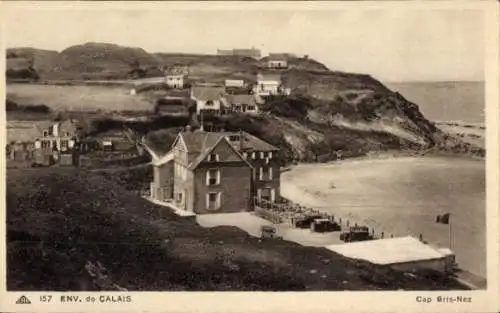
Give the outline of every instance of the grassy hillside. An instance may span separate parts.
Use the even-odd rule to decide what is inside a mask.
[[[235,129],[241,128],[267,139],[283,148],[288,160],[316,160],[318,156],[327,157],[339,149],[345,155],[359,155],[372,150],[416,150],[420,153],[432,149],[479,155],[484,155],[484,150],[464,142],[458,137],[447,137],[422,115],[417,105],[406,100],[402,95],[393,92],[369,75],[332,71],[318,61],[307,58],[290,58],[290,69],[273,71],[281,74],[286,87],[292,88],[293,95],[292,99],[272,98],[262,109],[269,114],[258,117],[240,117],[210,121],[221,127]],[[67,48],[60,53],[30,49],[11,49],[7,52],[22,65],[19,59],[24,57],[34,69],[40,69],[40,79],[77,79],[112,80],[132,78],[136,74],[143,76],[161,76],[160,69],[178,65],[189,67],[189,81],[206,80],[218,83],[229,77],[245,79],[252,82],[267,58],[259,61],[246,57],[163,53],[152,54],[140,49],[101,43],[87,43]],[[131,97],[126,89],[86,88],[81,94],[95,99],[93,108],[107,111],[118,104],[118,109],[147,109],[153,105],[160,92],[150,91]],[[88,98],[56,91],[62,89],[54,86],[24,86],[13,94],[14,85],[10,85],[10,99],[21,104],[29,100],[41,99],[45,105],[63,110],[83,106],[81,101]],[[157,120],[142,128],[156,130]],[[161,129],[170,129],[171,124],[162,124]],[[65,87],[75,89],[77,94],[80,87]],[[87,109],[87,101],[83,101]]]
[[[130,290],[352,290],[402,289],[417,290],[463,288],[455,283],[430,273],[403,274],[390,271],[378,274],[370,264],[348,259],[324,249],[310,248],[283,241],[260,241],[235,228],[227,227],[203,229],[192,220],[179,218],[167,209],[154,206],[122,186],[127,186],[130,176],[113,173],[104,174],[79,171],[72,169],[36,169],[32,170],[9,170],[7,177],[7,289],[13,290],[116,290],[121,287]],[[106,275],[99,278],[90,276],[87,265],[99,263],[106,268]]]

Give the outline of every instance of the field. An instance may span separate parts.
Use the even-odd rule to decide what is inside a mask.
[[[28,84],[9,84],[7,87],[7,97],[11,100],[21,105],[36,104],[45,104],[54,110],[63,111],[67,110],[78,111],[93,111],[97,110],[106,111],[152,111],[153,105],[140,95],[130,95],[130,91],[127,87],[113,86],[86,86],[74,85],[66,86],[50,85]]]

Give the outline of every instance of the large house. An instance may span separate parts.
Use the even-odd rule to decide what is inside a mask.
[[[177,207],[198,214],[224,212],[236,212],[253,210],[253,197],[275,201],[280,198],[280,179],[279,162],[277,156],[278,149],[256,137],[244,132],[224,132],[186,131],[179,133],[168,153],[162,157],[158,157],[153,161],[154,173],[154,179],[151,185],[151,198],[162,201],[173,200]]]
[[[196,114],[200,115],[199,114],[203,112],[207,113],[211,113],[220,114],[225,95],[225,88],[220,86],[200,85],[196,85],[191,88],[191,99],[196,102]]]
[[[75,154],[79,140],[81,139],[81,129],[76,121],[69,119],[69,120],[53,122],[41,122],[36,125],[40,134],[35,139],[35,149],[34,153],[35,157],[35,163],[39,164],[48,165],[59,162],[68,165],[74,165],[75,161]]]
[[[226,104],[228,108],[228,111],[232,112],[253,113],[258,113],[258,106],[256,102],[255,96],[250,94],[230,94],[226,96]]]
[[[256,95],[263,96],[275,95],[280,94],[281,90],[281,84],[282,84],[280,75],[275,73],[259,73],[257,76],[257,83],[254,87],[254,92]]]

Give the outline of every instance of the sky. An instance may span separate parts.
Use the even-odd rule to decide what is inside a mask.
[[[69,46],[89,42],[105,42],[142,48],[149,52],[215,53],[217,49],[244,48],[256,47],[265,52],[288,52],[308,55],[334,70],[369,74],[385,82],[410,81],[484,81],[484,32],[483,11],[476,9],[439,9],[419,8],[415,9],[393,8],[346,8],[336,7],[328,10],[302,9],[298,7],[282,9],[278,6],[262,9],[255,7],[249,11],[236,7],[207,10],[171,6],[163,8],[143,6],[118,10],[108,7],[97,9],[90,6],[83,8],[12,6],[4,17],[5,43],[7,47],[31,47],[61,51]],[[120,8],[127,8],[126,2],[120,2]]]

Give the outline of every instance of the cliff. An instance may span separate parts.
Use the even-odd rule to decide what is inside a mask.
[[[282,75],[284,85],[294,90],[291,98],[276,97],[268,100],[263,106],[264,116],[235,116],[205,121],[218,127],[237,130],[242,129],[259,136],[281,147],[288,161],[297,160],[305,161],[326,160],[338,155],[348,156],[361,155],[371,151],[390,150],[407,150],[422,153],[446,152],[484,156],[484,149],[463,141],[460,137],[446,134],[423,116],[417,105],[407,100],[400,94],[394,92],[369,75],[332,71],[318,61],[303,57],[290,57],[288,69],[276,71]],[[67,48],[60,52],[23,48],[11,49],[7,51],[9,57],[8,70],[20,70],[24,67],[36,72],[33,77],[38,76],[40,80],[85,80],[100,79],[109,80],[163,75],[161,69],[177,65],[188,66],[190,80],[221,81],[228,77],[236,77],[252,81],[265,63],[265,58],[258,60],[243,57],[170,53],[149,53],[142,49],[103,43],[87,43]],[[139,127],[152,130],[164,129],[166,124],[151,120],[148,125]]]

